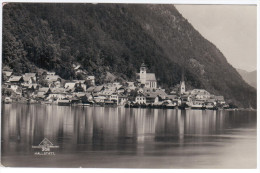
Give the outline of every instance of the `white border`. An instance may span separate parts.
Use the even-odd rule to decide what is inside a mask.
[[[260,86],[259,88],[260,81],[259,83],[260,78],[259,74],[260,74],[258,67],[260,67],[260,60],[259,62],[260,54],[260,43],[259,45],[260,39],[260,33],[259,35],[260,26],[259,22],[260,18],[260,1],[258,1],[257,4],[257,91],[259,90]],[[259,158],[260,158],[259,147],[260,146],[259,143],[260,132],[259,127],[259,123],[260,121],[258,116],[259,114],[258,110],[257,113],[257,169],[259,173],[260,167],[259,168],[260,163]],[[257,93],[257,108],[259,108],[260,104],[259,102],[260,98],[259,93],[258,95],[258,91]]]
[[[258,2],[258,0],[74,0],[76,1],[70,0],[1,0],[1,2],[23,2],[36,3],[34,2],[41,3],[47,2],[50,3],[129,3],[142,4],[146,3],[157,4],[227,4],[239,4],[256,5]]]
[[[257,129],[257,169],[110,169],[96,168],[98,169],[90,168],[11,168],[1,167],[0,172],[6,173],[7,172],[13,173],[20,172],[33,173],[38,172],[43,173],[47,171],[51,173],[53,172],[57,173],[58,172],[66,173],[77,172],[91,172],[95,173],[99,172],[114,173],[125,172],[123,173],[134,172],[138,173],[142,172],[146,172],[157,173],[158,171],[163,172],[173,172],[188,173],[192,172],[199,173],[206,173],[210,172],[217,173],[221,172],[236,173],[260,173],[260,160],[259,162],[260,154],[258,149],[259,143],[259,137],[260,131],[258,127]],[[257,67],[260,67],[259,54],[260,47],[259,40],[260,42],[259,36],[260,2],[259,0],[160,0],[100,0],[74,0],[76,1],[70,0],[0,0],[2,4],[6,2],[15,2],[38,3],[128,3],[143,4],[147,3],[158,4],[216,4],[220,5],[223,4],[227,5],[229,4],[252,5],[257,5]],[[0,61],[2,65],[2,5],[0,11],[0,31],[1,29],[0,38]],[[257,86],[259,86],[260,82],[259,83],[260,77],[257,69]],[[257,94],[257,107],[260,107],[259,99],[260,101],[260,96]],[[257,128],[259,125],[259,118],[257,118]],[[0,69],[2,72],[2,66],[1,64]],[[0,77],[3,75],[0,72]],[[260,87],[257,87],[258,90]],[[1,85],[1,79],[0,82]]]

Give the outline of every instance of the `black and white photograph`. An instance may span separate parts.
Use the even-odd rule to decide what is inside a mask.
[[[2,6],[1,99],[1,163],[2,167],[23,168],[86,168],[90,168],[187,169],[257,169],[257,4],[182,4],[88,3],[48,3],[4,2]]]

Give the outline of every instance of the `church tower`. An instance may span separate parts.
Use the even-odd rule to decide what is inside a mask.
[[[184,70],[182,70],[182,78],[180,84],[180,94],[183,94],[185,91],[185,87],[184,74]]]
[[[146,84],[146,74],[147,68],[145,64],[143,62],[140,68],[140,80],[141,84]]]

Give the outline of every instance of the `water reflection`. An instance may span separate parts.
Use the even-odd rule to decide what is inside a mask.
[[[223,148],[225,142],[229,143],[234,141],[234,137],[239,136],[244,142],[247,141],[246,145],[256,145],[256,112],[248,112],[244,111],[238,112],[198,110],[173,110],[151,109],[129,109],[121,108],[93,107],[82,108],[78,107],[65,107],[46,105],[34,105],[11,104],[2,106],[2,153],[3,157],[2,161],[8,163],[13,161],[12,157],[17,155],[33,157],[31,145],[37,145],[46,137],[55,144],[60,146],[59,150],[59,154],[65,154],[80,155],[81,152],[96,152],[100,153],[104,156],[108,151],[107,157],[123,156],[127,157],[132,156],[145,157],[150,159],[156,156],[160,159],[167,156],[176,157],[180,157],[193,155],[194,157],[202,154],[213,155],[211,147],[219,145]],[[171,163],[162,163],[157,160],[152,160],[150,165],[139,165],[139,167],[158,167],[162,166],[171,167]],[[177,167],[187,166],[188,159],[185,157],[185,164],[175,165]],[[246,157],[255,158],[254,150]],[[73,167],[76,166],[69,163],[64,167]],[[122,167],[127,167],[129,163],[123,162]],[[193,160],[191,160],[191,166],[196,167]],[[208,167],[207,162],[199,166],[203,166]],[[224,156],[219,154],[219,159]],[[99,166],[104,167],[101,163]],[[244,129],[239,131],[236,129]],[[233,159],[231,154],[230,159]],[[92,165],[87,166],[92,168]],[[257,160],[251,159],[255,162]],[[28,163],[23,165],[30,165]],[[138,163],[142,164],[142,161]]]

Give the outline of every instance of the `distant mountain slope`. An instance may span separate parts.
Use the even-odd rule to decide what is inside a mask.
[[[247,70],[237,69],[238,72],[245,81],[250,85],[255,88],[257,88],[257,72],[256,70],[251,72],[245,71]]]
[[[167,89],[175,85],[180,82],[182,68],[184,68],[186,82],[189,88],[203,88],[216,95],[223,95],[228,102],[232,102],[239,106],[250,107],[248,106],[256,107],[256,90],[245,82],[238,73],[227,61],[221,52],[211,43],[200,35],[192,26],[176,9],[173,5],[104,4],[13,4],[11,3],[4,6],[3,11],[3,65],[9,65],[16,73],[20,73],[30,71],[35,71],[39,68],[55,71],[62,77],[66,79],[77,77],[72,68],[72,63],[79,63],[88,73],[96,76],[97,80],[97,84],[104,82],[107,72],[111,73],[119,80],[134,80],[142,62],[145,62],[148,66],[150,71],[155,73],[158,80],[159,85]]]

